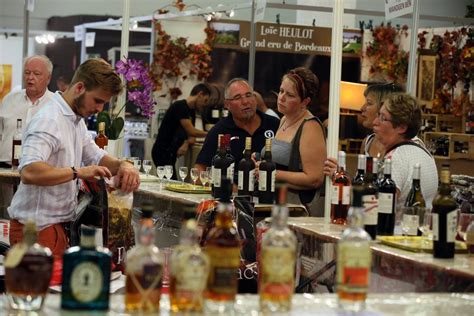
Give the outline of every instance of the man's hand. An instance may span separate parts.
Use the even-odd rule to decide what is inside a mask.
[[[112,177],[112,173],[110,171],[107,167],[95,165],[79,168],[77,170],[77,177],[81,179],[88,180],[90,180],[95,177],[106,178],[110,178]]]
[[[181,156],[185,155],[188,150],[189,146],[187,141],[186,141],[178,148],[177,153],[177,157],[181,157]]]
[[[117,182],[121,190],[127,193],[134,191],[139,188],[140,182],[139,173],[133,166],[133,165],[128,162],[122,161],[119,167],[116,177]]]

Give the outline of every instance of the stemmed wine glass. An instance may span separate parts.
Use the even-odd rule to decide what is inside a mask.
[[[196,168],[191,168],[191,172],[190,175],[193,182],[194,187],[196,184],[196,182],[199,177],[199,170]]]
[[[431,240],[432,242],[433,237],[432,232],[432,214],[430,209],[426,209],[425,214],[424,212],[423,220],[419,227],[420,232],[421,231],[423,239],[422,240],[423,244],[428,245]]]
[[[188,173],[188,167],[184,166],[180,166],[182,167],[179,167],[179,175],[183,183],[184,183]]]
[[[146,176],[147,178],[152,167],[152,163],[151,160],[143,160],[142,165],[144,170],[145,170]]]
[[[133,164],[135,169],[140,173],[140,170],[142,165],[142,161],[138,158],[133,158]]]
[[[459,217],[458,221],[457,230],[459,237],[463,240],[461,241],[466,241],[466,235],[467,229],[470,223],[474,221],[474,214],[470,213],[459,213]]]
[[[211,186],[213,182],[213,180],[212,167],[206,167],[206,170],[208,174],[209,186]]]
[[[174,169],[173,171],[173,166],[171,165],[165,165],[164,167],[165,173],[166,174],[164,174],[168,181],[168,183],[171,179],[173,175]]]
[[[404,236],[408,237],[409,236],[416,236],[417,234],[417,228],[418,230],[420,219],[419,221],[419,216],[417,212],[416,207],[400,207],[400,209],[402,213],[401,224],[401,228]],[[408,243],[408,238],[405,238],[405,242]]]
[[[204,170],[200,171],[199,177],[202,185],[203,186],[205,187],[206,185],[209,181],[209,174],[207,170]]]
[[[162,180],[165,174],[165,167],[163,166],[157,166],[156,170],[158,178],[159,178],[160,182],[159,190],[161,191],[162,187]]]

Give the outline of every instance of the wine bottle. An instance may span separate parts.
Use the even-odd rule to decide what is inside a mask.
[[[358,157],[358,167],[357,172],[353,180],[352,184],[355,185],[362,185],[364,178],[366,166],[366,156],[362,154],[359,154]]]
[[[255,164],[251,157],[251,147],[252,141],[251,137],[246,137],[244,156],[239,163],[238,168],[238,195],[247,195],[252,196],[254,191],[255,175]]]
[[[437,194],[433,201],[432,220],[433,242],[433,254],[435,258],[453,258],[454,256],[456,231],[457,223],[457,207],[456,202],[451,195],[449,164],[443,164],[441,169],[440,184]]]
[[[213,178],[213,184],[214,188],[213,195],[214,198],[219,199],[222,197],[222,180],[228,177],[228,170],[230,166],[230,162],[232,162],[228,159],[227,152],[227,144],[229,140],[228,135],[222,135],[221,140],[218,157],[214,160],[212,168]]]
[[[426,207],[426,204],[421,190],[420,179],[421,169],[421,165],[418,163],[416,163],[413,168],[412,185],[406,200],[404,206],[421,207]]]
[[[387,158],[384,163],[384,178],[379,182],[378,205],[377,235],[393,235],[394,231],[395,221],[395,215],[396,193],[397,188],[395,182],[391,178],[391,159]]]
[[[340,224],[344,225],[346,222],[347,214],[350,204],[351,180],[346,170],[346,155],[344,151],[339,151],[338,156],[338,169],[335,174],[333,178],[332,184],[331,205],[331,222],[334,224]]]
[[[362,202],[364,209],[364,228],[371,237],[374,241],[376,237],[377,224],[378,220],[378,192],[377,188],[375,184],[375,179],[373,171],[373,167],[375,158],[370,157],[366,157],[366,172],[363,183],[362,188]]]
[[[265,144],[265,151],[263,159],[259,167],[259,204],[274,204],[275,186],[276,164],[272,160],[271,145],[272,139],[267,138]]]
[[[215,160],[219,157],[219,154],[221,146],[221,140],[223,136],[223,134],[218,134],[218,138],[216,154],[213,157],[211,161],[211,193],[214,198],[215,196],[215,186],[214,184],[217,179],[217,171],[215,170],[214,169]],[[220,176],[219,174],[219,178],[220,180]]]
[[[373,158],[373,164],[372,162],[373,168],[373,172],[372,170],[373,176],[373,183],[374,185],[378,190],[379,186],[379,167],[380,167],[379,163],[379,159],[377,158]]]
[[[21,149],[22,143],[22,121],[21,119],[17,119],[17,126],[16,131],[13,137],[12,144],[12,159],[11,163],[14,168],[19,166],[19,160],[21,155],[22,147]]]
[[[108,138],[105,134],[105,122],[100,122],[98,125],[98,134],[95,139],[95,143],[102,149],[106,149],[108,144]]]
[[[359,311],[364,309],[369,283],[371,261],[370,235],[362,228],[364,213],[364,208],[362,200],[364,192],[362,187],[354,185],[352,195],[352,205],[349,210],[348,219],[349,227],[344,230],[337,245],[337,264],[336,269],[337,291],[339,306],[346,310]]]
[[[234,182],[235,159],[232,154],[230,144],[231,139],[231,135],[229,134],[225,134],[226,140],[226,158],[228,161],[227,175],[226,173],[227,178],[231,180],[231,182]]]

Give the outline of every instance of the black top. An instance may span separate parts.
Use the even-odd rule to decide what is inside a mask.
[[[279,120],[276,118],[257,111],[257,113],[261,119],[261,124],[252,136],[246,130],[242,129],[236,125],[230,112],[228,117],[222,119],[209,131],[202,148],[196,160],[196,164],[202,164],[207,166],[211,166],[211,161],[217,150],[218,134],[231,134],[231,139],[230,146],[233,157],[234,155],[236,166],[244,156],[245,142],[245,137],[252,137],[252,152],[260,152],[265,145],[265,138],[273,138],[279,126]],[[236,172],[234,174],[234,182],[237,182]],[[233,169],[237,171],[237,167]]]
[[[194,125],[195,117],[195,111],[189,107],[185,99],[183,100],[179,100],[170,105],[169,109],[166,112],[161,123],[155,143],[152,152],[153,159],[156,165],[174,164],[176,160],[176,152],[183,143],[187,139],[187,135],[180,122],[181,119],[190,119]]]

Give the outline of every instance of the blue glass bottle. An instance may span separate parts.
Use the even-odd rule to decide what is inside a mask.
[[[107,310],[109,306],[109,294],[111,270],[111,253],[108,249],[101,247],[96,247],[95,240],[95,229],[91,228],[83,227],[80,246],[71,247],[64,253],[63,260],[62,290],[61,303],[62,309],[75,310]]]

